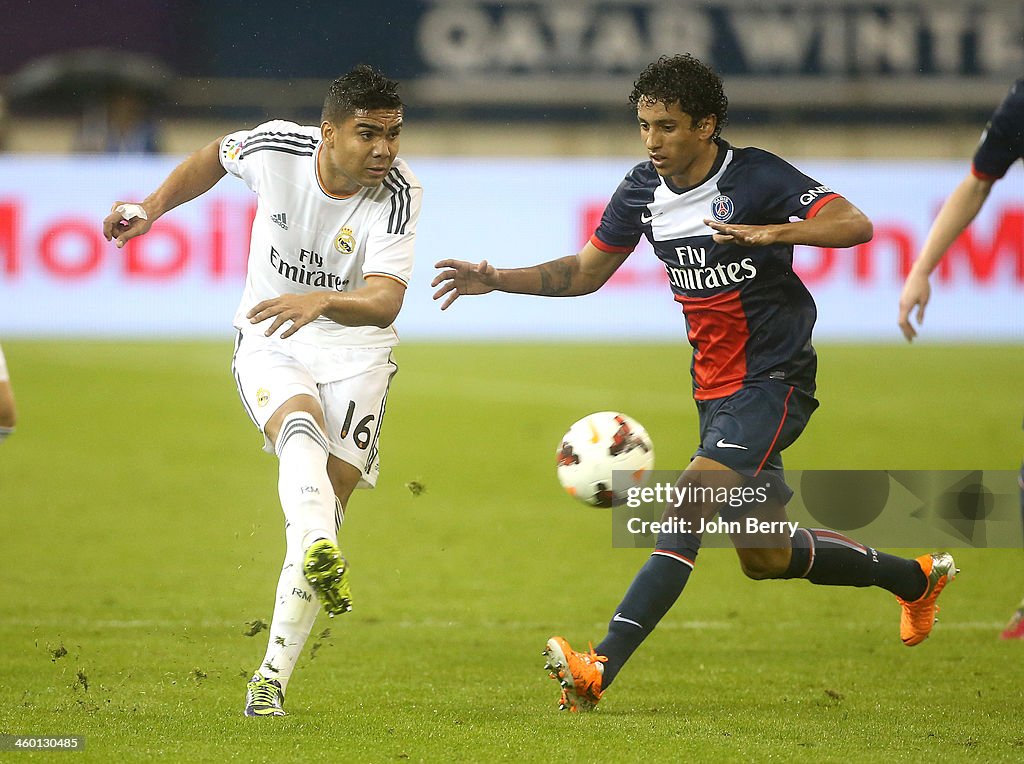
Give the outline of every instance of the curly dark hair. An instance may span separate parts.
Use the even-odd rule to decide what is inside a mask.
[[[691,116],[695,123],[702,118],[714,114],[718,120],[712,138],[717,140],[722,128],[728,123],[728,100],[724,93],[722,79],[708,66],[688,53],[674,56],[663,56],[646,67],[635,82],[629,101],[636,107],[641,101],[660,102],[668,106],[678,102],[681,111]]]
[[[321,120],[338,123],[360,110],[383,109],[403,109],[403,103],[397,92],[398,83],[369,65],[361,64],[349,72],[335,79],[330,87],[323,106]]]

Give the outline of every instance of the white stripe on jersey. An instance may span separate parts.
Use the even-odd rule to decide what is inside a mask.
[[[275,150],[298,155],[311,155],[318,143],[313,137],[294,132],[266,131],[252,132],[246,137],[242,145],[241,152],[242,157],[261,150]]]
[[[655,190],[654,199],[647,207],[651,217],[652,233],[655,241],[664,241],[680,238],[702,236],[708,233],[707,225],[703,221],[707,218],[712,207],[711,202],[720,193],[716,184],[733,160],[733,151],[729,149],[718,172],[697,187],[680,194],[667,187],[664,178]]]

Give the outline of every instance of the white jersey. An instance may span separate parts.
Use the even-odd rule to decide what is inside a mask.
[[[233,323],[243,333],[264,333],[270,324],[252,325],[245,315],[256,303],[288,293],[306,293],[325,290],[352,291],[365,285],[367,275],[392,278],[407,286],[412,273],[415,230],[420,211],[422,188],[404,160],[396,159],[380,187],[363,187],[349,197],[335,197],[321,185],[316,162],[321,148],[321,129],[276,119],[252,129],[228,134],[220,143],[220,162],[228,172],[244,180],[259,198],[252,230],[245,289]],[[393,327],[344,326],[322,316],[284,341],[330,346],[389,347],[399,342]]]

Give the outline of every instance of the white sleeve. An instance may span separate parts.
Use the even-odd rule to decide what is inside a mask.
[[[381,216],[371,230],[366,249],[366,254],[363,266],[363,276],[385,276],[393,278],[407,286],[413,271],[415,232],[420,213],[422,198],[422,188],[415,179],[410,180],[400,172],[389,176],[385,184],[392,192],[391,200],[384,206]]]
[[[220,145],[219,158],[222,165],[227,172],[242,179],[251,190],[258,193],[262,166],[262,154],[258,153],[246,152],[246,141],[255,133],[260,130],[260,126],[252,130],[243,130],[228,134],[221,141]]]

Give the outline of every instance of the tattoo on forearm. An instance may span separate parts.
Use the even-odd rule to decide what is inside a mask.
[[[567,294],[570,290],[572,279],[572,270],[569,264],[563,260],[558,260],[537,266],[540,278],[540,290],[538,294],[545,296],[557,296]]]

